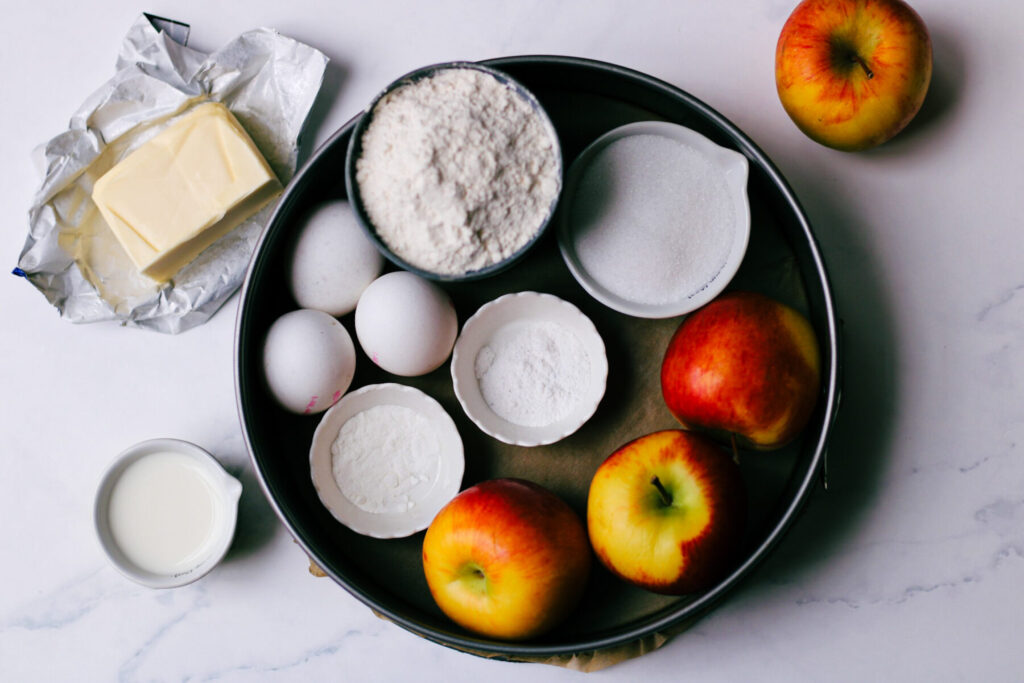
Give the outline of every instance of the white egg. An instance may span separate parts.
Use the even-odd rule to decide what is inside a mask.
[[[339,400],[351,383],[355,367],[355,349],[350,335],[339,321],[322,311],[303,309],[290,312],[277,319],[269,329],[264,346],[263,362],[266,379],[271,392],[281,405],[292,412],[306,414],[322,412]]]
[[[347,314],[354,309],[362,292],[379,274],[383,266],[383,257],[367,237],[357,222],[349,204],[343,200],[332,200],[319,205],[308,216],[296,243],[290,270],[290,285],[293,296],[301,307],[320,310],[335,316]]]
[[[403,376],[418,376],[432,371],[444,363],[450,354],[458,331],[457,317],[450,298],[443,290],[425,279],[405,271],[396,271],[377,278],[363,293],[356,308],[355,321],[356,335],[363,350],[374,363],[392,374]]]

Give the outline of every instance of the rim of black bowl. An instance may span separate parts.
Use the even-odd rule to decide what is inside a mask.
[[[620,628],[566,645],[510,642],[478,638],[466,632],[443,631],[378,603],[367,591],[339,576],[327,566],[323,568],[333,580],[375,612],[405,629],[435,643],[473,654],[486,654],[509,658],[532,658],[588,652],[623,645],[693,620],[705,614],[769,555],[792,525],[823,472],[827,443],[838,413],[841,393],[841,338],[830,280],[818,243],[799,201],[780,171],[758,146],[734,124],[701,100],[674,85],[632,69],[593,59],[552,55],[525,55],[485,60],[485,64],[522,66],[558,64],[609,73],[638,83],[684,102],[715,125],[745,154],[765,171],[788,203],[807,242],[815,269],[822,285],[823,316],[828,332],[828,340],[820,340],[823,360],[828,360],[827,372],[823,373],[822,404],[823,426],[813,445],[813,452],[806,471],[776,524],[767,535],[728,576],[696,599],[681,606],[670,606],[631,623],[628,628]],[[265,497],[296,542],[314,560],[317,555],[273,496],[261,469],[247,430],[241,389],[240,344],[245,321],[245,304],[261,250],[277,217],[291,201],[287,188],[258,242],[243,284],[235,331],[235,375],[236,405],[242,425],[243,438]],[[307,171],[327,147],[358,123],[353,118],[317,148],[296,175],[289,187]]]
[[[358,118],[351,135],[345,158],[344,177],[347,195],[359,225],[382,255],[398,267],[430,280],[442,282],[466,282],[481,279],[503,272],[522,259],[547,231],[554,216],[564,183],[564,165],[558,133],[545,110],[533,93],[509,74],[481,63],[461,61],[454,61],[428,65],[409,72],[393,81],[376,95]],[[362,152],[362,138],[373,119],[373,113],[380,100],[397,89],[424,79],[442,71],[456,69],[470,69],[488,74],[510,87],[520,96],[524,98],[539,117],[550,136],[553,143],[557,167],[558,189],[545,217],[529,241],[506,259],[482,268],[458,274],[437,273],[414,265],[394,253],[380,237],[363,203],[356,178],[356,163]]]

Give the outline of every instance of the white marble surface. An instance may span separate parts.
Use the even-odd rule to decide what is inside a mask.
[[[1019,68],[1024,62],[1024,9],[1011,1],[914,0],[933,34],[936,68],[933,90],[918,121],[896,141],[874,152],[849,156],[820,147],[797,131],[778,104],[773,81],[773,47],[793,0],[720,2],[411,2],[339,3],[324,0],[236,3],[155,0],[149,5],[44,1],[7,3],[3,31],[4,106],[0,110],[0,149],[7,168],[0,191],[0,261],[13,268],[27,229],[25,213],[37,181],[29,156],[33,146],[61,130],[80,101],[110,75],[120,38],[142,9],[192,23],[192,45],[211,50],[245,29],[265,25],[317,46],[333,59],[310,135],[318,142],[359,110],[379,87],[410,68],[437,61],[535,53],[569,54],[617,62],[663,78],[709,102],[751,135],[779,165],[805,204],[828,262],[846,336],[846,397],[832,447],[832,492],[817,495],[777,552],[716,611],[663,649],[597,674],[602,680],[1020,680],[1024,670],[1024,467],[1017,444],[1024,442],[1024,258],[1024,133]],[[237,297],[203,327],[174,338],[108,324],[77,327],[63,321],[36,291],[17,277],[0,279],[0,307],[6,321],[1,340],[0,483],[0,676],[1,680],[521,680],[578,680],[578,674],[543,666],[490,662],[432,645],[378,619],[338,586],[306,574],[306,561],[260,495],[243,447],[232,386],[232,336]],[[96,480],[112,455],[136,441],[161,435],[189,439],[217,453],[246,483],[239,538],[226,563],[191,587],[156,593],[123,580],[105,561],[93,536],[90,514]]]

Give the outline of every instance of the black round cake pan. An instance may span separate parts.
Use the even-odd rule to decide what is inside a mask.
[[[527,56],[484,61],[514,77],[536,95],[557,129],[566,166],[592,141],[614,127],[641,120],[665,120],[691,127],[717,143],[743,153],[750,162],[751,241],[744,262],[731,287],[756,289],[790,303],[807,314],[818,336],[822,355],[822,385],[816,412],[800,440],[773,454],[741,454],[740,462],[750,497],[750,515],[742,559],[717,585],[700,594],[673,597],[653,595],[619,581],[598,566],[593,573],[581,606],[562,625],[539,639],[508,643],[472,635],[448,620],[431,599],[420,565],[422,533],[404,539],[382,540],[363,537],[342,526],[321,505],[309,478],[308,450],[319,417],[289,414],[277,405],[263,384],[262,346],[268,328],[277,317],[297,307],[287,285],[290,252],[305,213],[323,200],[345,198],[344,169],[346,150],[357,118],[342,127],[314,153],[285,191],[257,247],[244,284],[236,327],[235,368],[237,402],[247,447],[268,500],[297,542],[334,581],[373,610],[412,632],[452,648],[504,658],[532,658],[601,650],[681,626],[712,607],[748,576],[781,540],[816,484],[838,406],[840,355],[837,320],[826,267],[809,223],[795,195],[772,162],[741,130],[700,100],[678,88],[641,73],[605,63],[569,57]],[[508,291],[545,290],[572,301],[595,321],[609,348],[609,392],[592,421],[564,442],[526,454],[495,444],[466,419],[453,395],[447,365],[425,377],[402,381],[432,394],[454,418],[466,446],[467,464],[462,488],[499,475],[532,479],[554,490],[583,516],[590,477],[606,456],[619,446],[608,438],[610,428],[645,430],[676,426],[667,410],[639,410],[637,406],[652,405],[656,382],[637,368],[649,366],[658,345],[667,340],[679,320],[644,321],[612,312],[589,298],[572,279],[549,235],[517,266],[495,277],[469,284],[441,283],[455,301],[461,323],[486,300]],[[360,351],[353,387],[394,379],[374,366]],[[352,315],[340,319],[352,332]]]

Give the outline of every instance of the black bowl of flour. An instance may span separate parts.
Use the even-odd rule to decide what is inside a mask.
[[[451,62],[422,67],[399,78],[379,93],[357,120],[346,152],[344,177],[348,197],[360,225],[382,254],[397,266],[431,280],[447,282],[473,281],[500,273],[520,261],[543,236],[555,212],[562,186],[563,164],[557,131],[536,97],[510,75],[488,66],[467,62]]]

